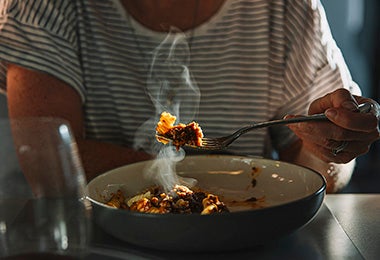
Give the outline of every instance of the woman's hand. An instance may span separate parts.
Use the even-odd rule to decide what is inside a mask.
[[[345,89],[339,89],[312,102],[309,108],[309,114],[325,113],[328,118],[331,122],[319,122],[291,124],[289,127],[302,141],[303,147],[325,162],[346,163],[368,151],[371,144],[380,138],[379,126],[380,108],[379,104],[373,100],[366,98],[352,95]],[[373,105],[373,109],[367,113],[358,113],[358,104],[370,101]],[[340,152],[338,148],[343,148]],[[297,117],[293,115],[288,117]]]

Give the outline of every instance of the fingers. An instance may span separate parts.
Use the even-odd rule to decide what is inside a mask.
[[[325,139],[316,137],[312,135],[304,134],[306,135],[300,135],[298,132],[297,136],[298,135],[302,141],[305,148],[315,155],[321,159],[326,162],[345,163],[350,161],[360,155],[367,153],[369,149],[372,142],[371,140],[363,141],[339,141],[331,139]],[[335,151],[343,142],[347,144],[337,153],[333,152]]]
[[[329,120],[335,124],[343,128],[355,131],[370,132],[376,130],[379,126],[380,110],[380,106],[378,103],[371,99],[358,96],[353,96],[347,89],[338,89],[312,102],[309,108],[309,114],[321,113],[325,113]],[[371,113],[358,113],[358,103],[369,102],[373,104],[373,109],[371,109]]]
[[[359,96],[354,96],[356,100],[357,100],[359,104],[366,103],[371,103],[373,105],[371,111],[370,111],[373,115],[377,117],[377,119],[380,119],[380,104],[372,99]]]
[[[345,129],[330,122],[306,122],[304,123],[291,124],[287,126],[302,140],[305,147],[320,158],[327,162],[346,163],[358,156],[367,153],[372,142],[379,139],[379,132],[376,130],[368,132],[361,132]],[[335,155],[333,151],[343,143],[341,142],[347,142],[347,144],[342,151]],[[293,117],[292,115],[287,117]]]
[[[349,142],[345,148],[337,154],[334,154],[331,150],[335,148],[330,149],[326,147],[322,146],[311,146],[311,148],[312,149],[308,148],[309,150],[313,150],[314,155],[315,154],[321,159],[326,162],[344,163],[348,163],[349,162],[358,156],[367,153],[370,147],[370,145],[364,145],[361,143],[355,143]],[[340,146],[340,143],[335,144]]]
[[[309,109],[309,114],[324,113],[330,121],[318,122],[308,122],[287,125],[302,141],[304,146],[310,151],[326,162],[346,163],[358,156],[368,152],[371,144],[380,138],[379,122],[380,114],[380,105],[372,99],[352,95],[347,89],[339,89],[311,102]],[[370,112],[359,112],[358,105],[368,101],[373,104]],[[296,116],[287,116],[287,118],[292,117]]]
[[[336,140],[360,141],[361,140],[372,139],[372,141],[379,139],[379,124],[380,106],[378,103],[371,99],[358,96],[353,96],[347,89],[339,89],[322,97],[316,100],[310,105],[309,112],[312,113],[324,113],[327,117],[336,127],[329,125],[319,125],[321,131],[329,131],[334,133],[331,139]],[[365,102],[373,103],[372,110],[368,113],[359,113],[358,104]]]
[[[329,120],[338,126],[347,129],[354,131],[362,132],[366,133],[374,131],[378,128],[378,118],[371,113],[360,113],[351,111],[344,108],[330,108],[325,111],[325,114]]]
[[[320,145],[329,145],[329,140],[342,141],[347,141],[368,142],[375,141],[380,137],[376,127],[370,130],[366,128],[362,131],[347,129],[335,124],[331,122],[301,122],[303,123],[289,124],[288,126],[296,135],[300,137],[307,138]],[[287,116],[286,118],[297,117],[295,116]],[[349,121],[347,124],[351,124]],[[367,123],[366,121],[363,125]]]
[[[322,113],[326,111],[327,109],[332,108],[344,108],[350,111],[357,111],[358,107],[358,103],[355,98],[348,90],[342,88],[334,91],[312,102],[309,108],[309,114]]]

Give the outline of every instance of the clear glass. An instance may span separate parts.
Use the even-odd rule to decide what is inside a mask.
[[[91,206],[85,198],[86,179],[74,138],[67,123],[61,119],[51,118],[25,118],[16,120],[0,119],[0,258],[13,259],[83,259],[88,252],[89,241],[91,233]]]

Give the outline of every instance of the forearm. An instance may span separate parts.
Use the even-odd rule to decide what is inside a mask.
[[[98,175],[112,169],[128,164],[135,162],[151,159],[152,155],[125,147],[103,142],[92,140],[81,139],[77,141],[79,151],[82,161],[84,169],[86,173],[87,181],[89,181]]]
[[[326,193],[331,193],[338,192],[348,184],[351,178],[355,165],[355,160],[353,160],[348,163],[344,164],[338,164],[330,162],[325,162],[320,159],[314,155],[309,151],[302,145],[302,141],[298,141],[284,150],[280,154],[280,159],[282,160],[309,168],[310,168],[318,172],[325,177],[327,185]]]
[[[7,73],[8,102],[10,118],[29,117],[55,117],[65,119],[70,125],[72,132],[75,137],[86,174],[88,180],[91,180],[99,174],[109,170],[126,164],[151,158],[151,156],[142,152],[138,152],[133,149],[93,140],[87,140],[83,138],[84,134],[82,102],[77,91],[66,83],[59,80],[47,74],[32,70],[27,69],[16,65],[9,64]]]

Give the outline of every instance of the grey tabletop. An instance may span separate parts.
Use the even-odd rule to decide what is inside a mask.
[[[325,200],[325,203],[336,219],[336,220],[356,247],[364,259],[380,259],[380,194],[338,194],[334,195],[328,195]]]
[[[304,227],[287,236],[264,245],[244,250],[230,252],[210,253],[180,253],[158,251],[134,246],[113,238],[95,227],[94,239],[88,259],[156,259],[271,259],[379,259],[380,251],[380,202],[380,194],[338,194],[336,195],[327,195],[324,203],[314,219]]]

